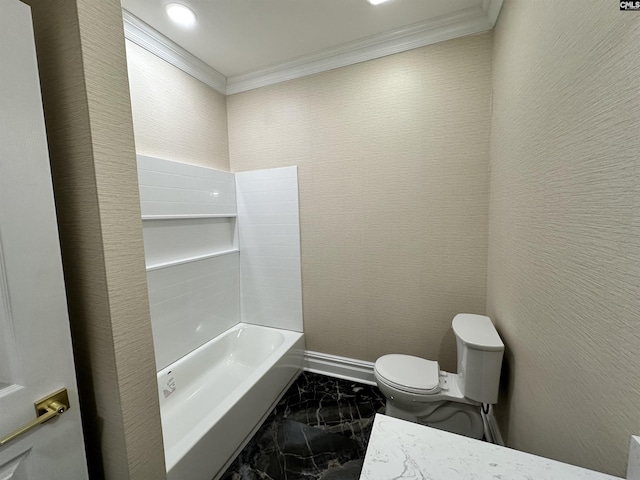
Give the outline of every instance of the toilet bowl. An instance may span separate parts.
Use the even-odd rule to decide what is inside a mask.
[[[482,438],[484,431],[480,410],[480,403],[467,399],[461,394],[457,384],[457,375],[441,371],[437,362],[407,355],[391,354],[379,358],[375,365],[374,374],[379,389],[386,398],[386,414],[390,416],[475,438]]]
[[[374,373],[378,387],[386,398],[386,411],[387,415],[474,438],[482,439],[484,431],[481,409],[483,403],[496,404],[504,346],[490,319],[484,316],[467,314],[458,314],[452,323],[457,345],[458,373],[451,373],[440,370],[438,362],[410,355],[392,354],[382,356],[375,362]]]

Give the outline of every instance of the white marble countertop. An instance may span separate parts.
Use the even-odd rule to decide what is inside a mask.
[[[511,480],[619,480],[619,478],[511,449],[461,436],[379,414],[376,414],[375,420],[366,455],[360,480],[420,479],[425,480],[494,480],[498,479]]]

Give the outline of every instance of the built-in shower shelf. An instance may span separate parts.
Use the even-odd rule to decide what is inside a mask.
[[[174,215],[142,215],[142,220],[170,220],[193,219],[221,218],[234,218],[238,215],[234,213],[230,213],[228,214],[196,214]]]
[[[239,252],[239,249],[231,249],[208,254],[190,257],[159,263],[149,265],[145,268],[147,272],[156,270],[180,265],[203,260],[217,257],[231,254]]]

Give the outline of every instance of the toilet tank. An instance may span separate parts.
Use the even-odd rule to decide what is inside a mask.
[[[457,314],[453,320],[452,325],[457,344],[457,358],[458,380],[461,391],[464,396],[477,402],[493,404],[497,402],[501,368],[504,349],[504,345],[489,317],[475,314]]]

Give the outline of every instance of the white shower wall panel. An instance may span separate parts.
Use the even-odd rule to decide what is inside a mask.
[[[236,173],[236,189],[238,214],[240,257],[241,313],[243,322],[303,332],[301,275],[300,270],[300,240],[297,167],[283,168]]]
[[[171,364],[240,322],[303,332],[297,167],[291,167],[234,174],[203,167],[138,155],[138,169],[150,306],[158,371]]]
[[[240,316],[238,253],[221,256],[150,271],[148,273],[149,296],[157,365],[158,371],[237,324]]]
[[[234,174],[213,169],[138,155],[138,170],[149,296],[157,366],[159,370],[172,363],[240,322],[239,258],[237,232],[235,181]]]
[[[146,263],[148,269],[154,269],[160,265],[173,262],[179,262],[186,258],[202,257],[215,255],[221,252],[228,252],[238,248],[236,237],[236,218],[186,218],[179,219],[143,220],[143,231]]]
[[[142,216],[190,215],[227,215],[236,213],[236,197],[234,177],[233,173],[144,156],[137,155]]]

